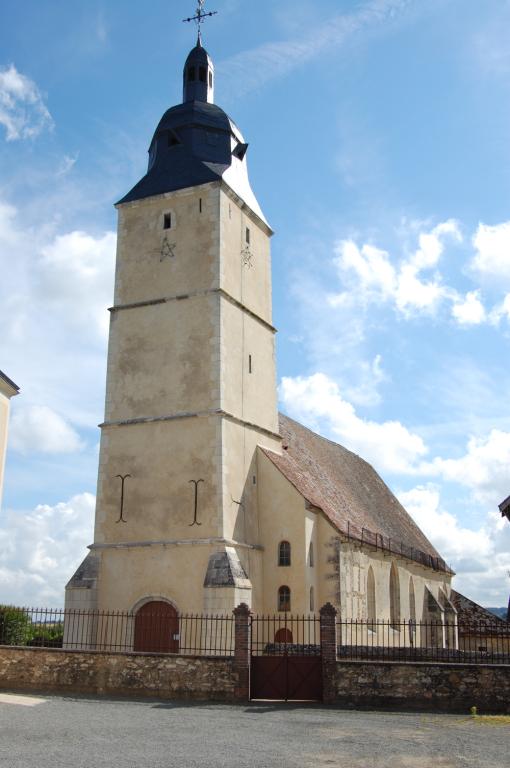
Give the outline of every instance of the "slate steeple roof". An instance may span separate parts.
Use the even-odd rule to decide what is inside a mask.
[[[149,160],[147,173],[118,204],[122,204],[215,181],[223,180],[267,227],[267,223],[251,188],[248,176],[246,157],[248,147],[238,127],[224,111],[214,103],[214,66],[211,58],[199,41],[187,57],[183,73],[183,103],[172,107],[165,112],[156,129],[149,148]]]

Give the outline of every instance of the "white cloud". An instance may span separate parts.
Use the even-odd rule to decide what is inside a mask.
[[[485,515],[482,525],[475,530],[462,526],[454,515],[445,510],[441,502],[440,491],[436,486],[427,484],[397,494],[401,502],[446,561],[453,567],[457,574],[453,583],[454,588],[483,605],[496,607],[504,605],[507,599],[504,586],[507,582],[510,565],[510,525],[496,514],[490,512]]]
[[[338,254],[334,261],[338,268],[344,273],[354,273],[361,298],[366,302],[374,300],[386,301],[394,295],[397,287],[397,281],[396,272],[390,261],[388,253],[371,245],[365,244],[360,249],[356,243],[351,240],[344,240],[339,243],[334,251]],[[346,295],[343,293],[330,297],[329,302],[333,307],[345,301]]]
[[[336,383],[324,374],[317,373],[309,377],[283,378],[280,389],[280,396],[285,409],[293,416],[316,428],[319,424],[326,425],[326,432],[344,445],[375,465],[379,471],[408,473],[418,460],[425,456],[427,449],[422,439],[411,432],[398,421],[388,421],[380,423],[360,418],[352,405],[343,398]]]
[[[40,227],[35,225],[30,215],[0,201],[0,262],[3,266],[0,284],[0,326],[2,330],[2,354],[3,366],[23,389],[19,404],[13,405],[13,414],[18,407],[45,406],[59,414],[67,423],[90,427],[100,421],[104,404],[103,389],[105,379],[106,347],[109,318],[108,307],[113,303],[113,291],[116,237],[112,231],[96,235],[79,231],[56,234],[56,222]]]
[[[79,152],[77,152],[73,155],[64,155],[60,162],[55,175],[57,176],[57,178],[66,176],[73,169],[77,162],[79,157]]]
[[[10,426],[9,446],[12,450],[24,454],[38,453],[55,454],[73,453],[78,451],[83,447],[78,434],[60,415],[47,406],[22,406],[13,411]]]
[[[378,471],[428,477],[441,477],[444,481],[457,483],[471,490],[476,501],[493,508],[510,493],[510,433],[494,429],[484,437],[471,437],[466,446],[465,453],[457,458],[444,458],[437,456],[430,460],[424,458],[429,450],[423,439],[398,421],[377,422],[359,417],[353,406],[341,393],[337,383],[323,373],[316,373],[308,377],[283,377],[280,388],[280,397],[284,406],[291,415],[323,434],[327,434],[375,465]]]
[[[256,48],[238,54],[221,63],[218,68],[225,88],[231,88],[236,97],[261,87],[275,78],[285,76],[297,67],[302,66],[326,49],[330,50],[333,45],[335,52],[354,36],[381,26],[390,21],[407,8],[410,0],[371,0],[354,13],[337,15],[316,26],[304,36],[278,42],[267,43]]]
[[[453,481],[471,489],[477,500],[494,507],[510,493],[510,432],[493,429],[486,437],[471,437],[468,442],[465,454],[458,458],[451,458],[445,459],[438,457],[421,468],[424,473],[440,475],[444,480]]]
[[[95,498],[91,493],[83,493],[75,496],[68,501],[51,506],[39,505],[28,513],[9,511],[5,514],[0,529],[0,603],[4,603],[42,607],[59,607],[63,605],[65,585],[87,552],[86,547],[92,542]]]
[[[479,291],[472,291],[467,293],[463,300],[459,299],[452,305],[452,315],[460,325],[478,325],[486,321],[487,315],[484,306],[480,300],[479,295]]]
[[[37,137],[44,129],[53,127],[53,120],[45,104],[42,96],[36,84],[26,76],[18,72],[12,63],[9,68],[0,68],[0,123],[6,130],[6,141]]]
[[[346,289],[339,294],[328,297],[329,304],[333,307],[355,302],[365,306],[371,303],[391,303],[397,311],[405,316],[422,312],[432,313],[436,311],[441,301],[454,296],[456,292],[444,285],[437,270],[431,277],[424,279],[421,274],[425,270],[436,268],[444,251],[444,238],[449,237],[459,242],[463,239],[458,224],[452,219],[435,226],[430,232],[419,233],[417,250],[409,256],[393,264],[389,253],[372,245],[365,244],[360,247],[352,240],[342,240],[334,249],[337,255],[334,261]]]
[[[504,280],[507,284],[510,280],[510,220],[497,225],[491,226],[480,223],[473,238],[473,244],[476,250],[476,254],[471,263],[471,268],[483,276],[499,280]]]
[[[504,298],[503,301],[496,305],[493,309],[489,315],[489,319],[492,324],[498,325],[502,319],[510,320],[510,293],[507,293]]]
[[[86,329],[95,328],[103,337],[107,337],[109,318],[106,309],[113,296],[113,271],[116,245],[116,234],[110,231],[97,238],[81,231],[74,231],[57,237],[42,249],[41,257],[38,265],[39,283],[35,286],[42,300],[66,313],[67,320]]]

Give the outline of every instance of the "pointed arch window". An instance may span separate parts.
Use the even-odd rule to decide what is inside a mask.
[[[409,612],[410,620],[414,623],[416,623],[416,611],[415,594],[413,578],[410,576],[409,583]]]
[[[291,608],[291,592],[288,586],[284,585],[279,588],[278,593],[278,612],[289,612]]]
[[[399,630],[400,628],[401,613],[400,608],[400,585],[398,568],[393,561],[391,568],[390,575],[390,622],[394,629]]]
[[[287,541],[280,541],[278,549],[278,565],[281,566],[286,567],[291,565],[291,544]]]
[[[373,570],[371,565],[368,570],[367,579],[367,621],[370,623],[375,623],[376,619],[376,600],[375,579]]]

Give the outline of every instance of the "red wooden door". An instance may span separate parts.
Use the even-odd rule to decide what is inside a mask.
[[[177,612],[173,606],[162,601],[152,601],[142,606],[137,613],[135,618],[134,651],[161,653],[179,653],[179,621]]]

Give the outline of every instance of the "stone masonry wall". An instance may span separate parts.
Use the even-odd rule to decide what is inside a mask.
[[[496,665],[483,666],[479,665],[412,663],[402,664],[387,662],[336,662],[336,692],[335,703],[357,707],[390,707],[429,711],[433,710],[454,711],[469,713],[471,707],[476,706],[480,713],[510,713],[510,666]]]
[[[115,654],[107,653],[0,647],[0,690],[66,693],[99,694],[170,699],[188,699],[229,701],[234,700],[237,677],[233,667],[233,659],[149,654]]]

